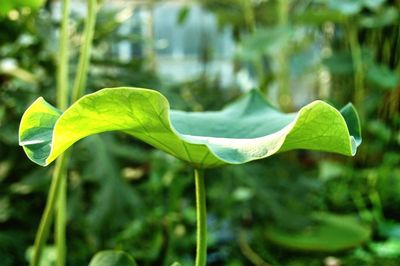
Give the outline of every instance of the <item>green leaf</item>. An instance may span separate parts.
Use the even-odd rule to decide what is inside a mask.
[[[277,244],[293,250],[324,252],[334,252],[355,247],[363,243],[369,239],[371,234],[371,230],[369,226],[362,224],[355,218],[350,216],[343,216],[325,213],[314,215],[314,224],[310,225],[299,232],[288,232],[277,228],[269,227],[266,232],[266,235],[269,240]]]
[[[380,88],[384,89],[385,90],[392,90],[396,89],[400,81],[400,79],[395,71],[391,70],[387,65],[379,64],[374,64],[368,68],[367,76],[367,80]]]
[[[239,46],[237,52],[237,57],[250,60],[253,59],[258,58],[263,55],[266,54],[270,55],[275,54],[288,44],[293,33],[293,30],[289,27],[276,27],[272,28],[263,28],[257,29],[254,33],[246,35],[243,38],[241,46]]]
[[[387,0],[362,0],[363,3],[365,7],[366,7],[372,10],[380,8],[386,1]]]
[[[102,251],[97,253],[91,260],[89,266],[137,266],[136,262],[134,260],[131,256],[126,253],[122,251],[112,250],[105,250],[107,251]]]
[[[316,25],[320,25],[328,21],[330,22],[339,23],[344,23],[346,20],[346,16],[341,13],[341,12],[334,10],[329,9],[325,9],[319,8],[321,9],[308,9],[303,12],[297,16],[295,17],[295,21],[299,23],[312,24]]]
[[[54,108],[42,98],[37,99],[24,114],[20,125],[19,140],[29,158],[39,165],[46,166],[77,141],[87,136],[108,131],[121,131],[126,133],[197,167],[206,168],[229,164],[239,164],[267,157],[276,153],[296,149],[306,149],[332,152],[350,156],[355,154],[361,139],[359,121],[354,107],[350,104],[341,112],[323,101],[315,101],[301,108],[299,112],[286,114],[277,110],[268,103],[257,90],[253,90],[222,110],[213,112],[186,112],[171,110],[167,99],[157,91],[137,88],[108,88],[83,97],[63,113]]]
[[[380,28],[391,25],[398,24],[400,15],[400,13],[398,9],[394,7],[389,7],[382,10],[375,14],[369,15],[364,16],[360,18],[359,24],[363,27],[370,28]]]
[[[39,265],[40,266],[54,266],[56,265],[56,261],[57,255],[56,247],[51,245],[52,246],[48,245],[43,248],[43,253],[40,260]],[[29,262],[31,262],[33,257],[33,246],[31,246],[26,250],[26,255],[28,263]]]
[[[335,53],[331,56],[323,60],[323,64],[327,67],[332,74],[343,75],[349,75],[353,73],[354,71],[354,65],[352,57],[350,53],[348,52],[338,52],[336,53]]]
[[[179,11],[177,18],[177,24],[179,25],[183,25],[186,21],[190,12],[190,8],[187,6],[183,6]]]
[[[374,10],[379,8],[386,1],[384,0],[329,0],[328,4],[331,9],[336,10],[340,12],[345,15],[355,15],[361,12],[363,8],[367,8],[371,10]]]
[[[330,0],[329,3],[329,7],[334,10],[336,10],[340,12],[345,15],[352,15],[356,14],[360,12],[363,6],[363,1],[361,0]]]
[[[7,14],[8,12],[13,9],[23,8],[26,7],[35,10],[41,7],[45,2],[45,0],[1,0],[0,3],[0,16],[8,15]]]
[[[390,238],[385,241],[381,242],[374,242],[369,245],[369,247],[378,257],[393,258],[399,258],[400,256],[400,240]]]

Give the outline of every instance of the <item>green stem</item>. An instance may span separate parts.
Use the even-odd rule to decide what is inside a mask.
[[[88,14],[85,23],[84,38],[79,61],[73,92],[73,97],[72,102],[76,101],[83,95],[86,83],[86,79],[90,60],[90,55],[93,37],[97,6],[97,0],[88,0]],[[66,262],[66,215],[67,193],[67,167],[64,170],[58,173],[61,180],[59,183],[58,204],[56,223],[56,237],[55,235],[57,250],[57,266],[64,266]],[[61,102],[66,104],[62,106],[57,106],[61,109],[66,109],[68,100],[66,91],[68,87],[68,38],[67,24],[63,24],[68,22],[68,13],[65,7],[69,5],[69,0],[64,0],[64,6],[62,32],[60,48],[60,62],[59,71],[60,73],[58,77],[60,86],[56,89],[64,93],[57,94],[66,98],[64,99],[57,99]],[[64,155],[65,161],[69,161],[69,153]]]
[[[275,58],[277,67],[277,71],[276,75],[279,92],[279,98],[278,100],[283,110],[291,110],[293,105],[292,100],[290,96],[290,76],[289,67],[288,60],[289,62],[288,53],[288,46],[283,46],[277,53]],[[289,14],[290,0],[279,0],[277,5],[278,19],[278,27],[283,28],[288,27],[289,18]]]
[[[83,45],[81,46],[80,55],[77,72],[74,83],[72,98],[72,102],[74,102],[80,98],[84,94],[84,90],[86,85],[87,74],[90,61],[90,55],[91,51],[96,19],[97,4],[97,0],[88,0],[88,9],[87,18],[85,22],[85,26],[83,40]]]
[[[354,72],[354,102],[360,115],[360,119],[364,117],[364,107],[363,109],[364,101],[364,74],[363,65],[362,52],[360,44],[358,40],[357,32],[357,28],[353,25],[349,23],[348,28],[349,43],[353,62]]]
[[[255,265],[260,266],[270,266],[270,264],[269,264],[263,260],[261,256],[260,256],[254,251],[246,240],[245,232],[244,231],[240,231],[238,241],[239,247],[243,255],[251,262]]]
[[[58,194],[58,201],[56,221],[56,233],[55,237],[57,250],[57,266],[64,266],[66,263],[66,225],[67,193],[67,166],[59,173],[61,180],[59,186],[60,186]],[[64,156],[67,163],[69,157],[66,153]]]
[[[49,230],[54,212],[56,202],[59,190],[60,184],[62,181],[62,176],[61,174],[65,168],[66,162],[67,161],[65,155],[61,155],[56,162],[48,197],[43,215],[41,219],[37,233],[35,239],[33,254],[33,257],[31,261],[31,266],[38,266],[40,261],[42,250],[48,236]]]
[[[49,192],[44,212],[41,219],[38,230],[36,234],[33,252],[33,257],[30,265],[35,266],[39,265],[43,247],[47,239],[55,208],[56,201],[58,201],[57,219],[56,223],[57,237],[56,236],[57,246],[57,265],[61,266],[65,265],[65,251],[66,247],[65,240],[65,199],[61,199],[57,196],[60,192],[65,195],[66,185],[60,185],[66,183],[66,166],[68,159],[68,155],[63,155],[57,159],[55,168],[53,174]],[[63,0],[62,20],[61,24],[60,43],[59,45],[60,49],[57,73],[57,89],[56,93],[57,97],[57,106],[63,110],[67,108],[68,104],[68,25],[70,5],[69,0]]]
[[[253,59],[252,61],[258,80],[258,84],[259,88],[265,96],[268,92],[268,90],[267,83],[268,83],[263,64],[263,61],[264,55],[262,55],[258,57]],[[244,12],[244,18],[245,24],[247,27],[248,32],[252,33],[256,32],[257,28],[256,27],[256,20],[253,8],[252,2],[247,0],[242,0],[242,4]]]
[[[207,225],[206,202],[204,180],[204,170],[200,169],[194,169],[195,178],[196,198],[196,207],[197,229],[197,238],[196,257],[195,266],[205,266],[207,258]]]
[[[358,213],[363,221],[370,222],[373,220],[372,215],[370,211],[367,207],[365,202],[361,194],[361,193],[356,191],[352,196],[353,201],[358,211]]]
[[[57,260],[57,266],[61,266],[65,265],[66,251],[66,241],[65,237],[66,227],[66,210],[67,170],[66,166],[69,159],[69,152],[66,152],[56,160],[56,166],[53,173],[50,189],[44,212],[35,239],[33,257],[30,266],[39,266],[43,246],[47,239],[55,208],[56,201],[58,202],[56,228]],[[97,0],[88,0],[88,15],[85,23],[84,44],[82,45],[78,68],[73,91],[73,102],[83,96],[89,62],[94,30],[97,6]],[[67,108],[68,104],[68,28],[69,0],[63,0],[63,14],[61,30],[60,45],[60,50],[57,77],[57,106],[63,110]]]
[[[249,32],[254,32],[254,31],[256,27],[256,23],[252,5],[252,2],[247,0],[242,0],[242,6],[243,4],[245,22],[247,26]]]
[[[62,20],[61,25],[60,41],[59,50],[60,48],[57,75],[57,107],[61,109],[61,110],[65,110],[68,106],[68,52],[69,48],[68,35],[68,24],[69,18],[70,4],[69,0],[63,0]]]
[[[69,82],[68,77],[69,55],[68,26],[69,21],[70,1],[68,0],[63,0],[63,4],[60,43],[60,49],[58,66],[57,77],[57,105],[59,109],[64,110],[68,107],[68,94]],[[66,214],[67,174],[67,167],[64,167],[57,172],[53,172],[56,177],[52,179],[60,180],[59,182],[56,217],[55,239],[57,250],[57,266],[64,266],[66,262],[66,217],[65,219]],[[69,160],[68,154],[63,154],[65,166]]]

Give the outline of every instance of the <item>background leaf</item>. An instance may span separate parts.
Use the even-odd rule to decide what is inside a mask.
[[[89,266],[137,266],[136,262],[126,253],[122,251],[109,250],[107,251],[102,251],[98,253],[94,256],[90,262]]]

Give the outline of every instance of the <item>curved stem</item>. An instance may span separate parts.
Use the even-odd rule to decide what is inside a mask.
[[[33,257],[31,261],[31,266],[38,266],[40,261],[42,250],[48,236],[49,230],[53,216],[60,185],[60,182],[62,182],[62,172],[64,171],[66,163],[66,158],[65,153],[57,159],[53,175],[48,197],[43,215],[41,219],[40,223],[35,239],[33,254]]]
[[[242,230],[239,234],[238,243],[239,243],[239,247],[243,255],[256,266],[270,266],[270,264],[264,261],[261,256],[260,256],[254,251],[246,240],[245,234]]]
[[[87,18],[85,22],[85,26],[83,38],[83,45],[81,46],[79,62],[74,84],[72,95],[72,102],[74,102],[80,98],[83,95],[86,83],[88,68],[90,61],[90,55],[92,46],[92,42],[94,34],[97,6],[97,0],[88,0]]]
[[[207,223],[206,206],[206,202],[204,180],[204,170],[200,169],[194,169],[195,178],[196,200],[196,207],[197,229],[197,238],[196,257],[195,266],[205,266],[207,258]]]

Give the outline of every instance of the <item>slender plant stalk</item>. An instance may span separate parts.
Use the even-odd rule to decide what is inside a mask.
[[[63,0],[62,21],[61,26],[59,58],[57,76],[57,107],[62,110],[65,110],[68,106],[69,82],[68,78],[69,54],[68,28],[70,7],[70,0]],[[68,153],[64,154],[65,166],[57,172],[57,179],[60,179],[59,186],[56,215],[55,238],[57,252],[57,257],[56,262],[57,266],[64,266],[66,262],[66,207],[67,198],[67,166],[69,159]]]
[[[57,74],[57,107],[62,110],[65,110],[68,106],[68,58],[69,54],[68,52],[69,48],[68,33],[69,13],[70,9],[70,0],[63,0],[63,4],[62,17],[60,37],[59,51],[59,56]]]
[[[151,42],[150,40],[154,40],[155,39],[154,24],[154,17],[155,1],[153,0],[148,0],[147,3],[146,7],[147,11],[149,14],[145,22],[145,27],[144,36],[147,40],[147,42],[145,42],[144,48],[145,56],[147,64],[146,65],[149,71],[155,72],[156,68],[156,52],[154,46]]]
[[[256,27],[256,23],[252,5],[252,2],[247,0],[242,0],[242,6],[243,4],[245,22],[248,29],[248,31],[252,32],[254,31]]]
[[[90,61],[90,56],[95,26],[97,6],[97,0],[88,0],[88,8],[87,19],[85,22],[85,26],[83,40],[83,45],[81,46],[80,55],[77,72],[75,78],[72,95],[72,102],[74,102],[80,98],[84,94],[84,90],[86,85],[87,76],[87,72]]]
[[[52,178],[52,180],[44,212],[42,216],[36,236],[35,240],[33,253],[33,257],[31,261],[31,266],[38,266],[40,261],[42,250],[48,236],[49,230],[54,213],[55,205],[57,198],[62,177],[61,173],[62,173],[65,168],[66,162],[65,154],[60,156],[56,163]]]
[[[290,96],[290,77],[288,61],[287,48],[286,46],[283,46],[278,52],[275,59],[276,59],[277,71],[276,75],[279,91],[279,103],[283,110],[289,110],[293,107],[292,99]],[[289,6],[291,1],[287,0],[279,0],[277,5],[278,17],[278,27],[282,28],[287,27],[289,18]]]
[[[88,0],[87,18],[85,22],[84,38],[80,55],[78,67],[76,74],[74,87],[72,92],[73,94],[72,102],[74,102],[80,98],[84,93],[88,69],[90,61],[90,55],[94,33],[94,29],[97,7],[97,0]],[[66,262],[66,216],[67,194],[67,167],[59,173],[61,181],[59,184],[60,186],[58,198],[58,205],[56,225],[56,237],[55,235],[57,250],[57,266],[64,266]],[[59,80],[61,80],[58,90],[63,91],[67,90],[68,86],[68,47],[67,36],[68,32],[67,25],[63,25],[62,30],[60,60],[60,71]],[[67,163],[69,160],[69,152],[63,155]],[[63,96],[66,97],[65,102],[68,102],[68,93],[64,93]],[[66,109],[67,105],[58,107],[62,109]],[[67,2],[70,0],[65,0],[63,1]],[[68,16],[67,12],[64,16]]]
[[[55,238],[57,250],[57,266],[64,266],[66,263],[66,216],[67,210],[66,212],[67,206],[67,167],[64,167],[59,174],[60,176],[60,185],[59,183],[60,188],[58,192],[58,197],[56,217],[56,227],[55,229],[56,233]],[[64,154],[67,166],[69,159],[69,154]]]
[[[366,203],[361,194],[359,191],[355,191],[352,196],[353,201],[358,211],[358,213],[363,221],[369,222],[373,221],[373,216],[371,212],[367,207]]]
[[[258,80],[258,85],[260,89],[263,93],[265,95],[268,93],[267,80],[265,73],[263,64],[263,60],[264,56],[262,55],[258,57],[253,59],[252,61]],[[250,33],[252,33],[256,32],[257,28],[256,27],[256,20],[255,15],[253,9],[252,2],[247,0],[242,0],[242,5],[244,12],[244,19],[247,29]]]
[[[364,74],[363,65],[362,52],[360,44],[358,40],[357,32],[357,28],[353,25],[348,25],[348,35],[351,54],[353,62],[354,72],[354,101],[358,111],[361,119],[364,117],[364,107],[363,109],[364,101]]]
[[[204,180],[204,170],[200,169],[195,169],[194,172],[195,178],[196,200],[196,207],[197,229],[197,240],[196,255],[195,266],[205,266],[207,258],[207,225],[206,202]]]
[[[240,231],[238,241],[239,247],[242,253],[249,261],[253,263],[253,265],[260,266],[270,266],[270,264],[264,261],[262,257],[261,257],[253,250],[249,244],[250,243],[247,243],[244,231]]]
[[[39,265],[43,247],[47,239],[57,200],[58,205],[56,231],[57,253],[57,266],[61,266],[65,265],[66,251],[66,242],[65,238],[66,232],[66,197],[67,184],[66,180],[67,174],[67,164],[69,160],[69,152],[66,152],[56,160],[56,166],[53,173],[50,189],[43,216],[42,216],[35,240],[33,258],[30,265],[35,266]],[[85,22],[84,41],[81,51],[73,92],[73,102],[83,96],[89,62],[94,30],[97,7],[97,0],[88,0],[88,14]],[[69,0],[63,0],[63,13],[60,42],[59,66],[57,74],[57,106],[61,109],[66,109],[68,105],[68,28]]]
[[[57,261],[57,265],[61,266],[65,265],[65,255],[66,251],[65,236],[65,218],[66,200],[59,197],[59,193],[66,195],[66,175],[68,158],[68,154],[64,154],[56,160],[56,165],[53,174],[48,197],[43,215],[42,215],[38,230],[35,237],[33,252],[33,257],[30,265],[35,266],[39,265],[42,253],[43,247],[47,239],[55,208],[56,200],[58,204],[57,211],[56,230]],[[61,28],[59,49],[60,49],[57,72],[57,84],[56,99],[58,108],[63,110],[67,108],[68,104],[68,25],[70,5],[69,0],[63,0],[63,4]]]

